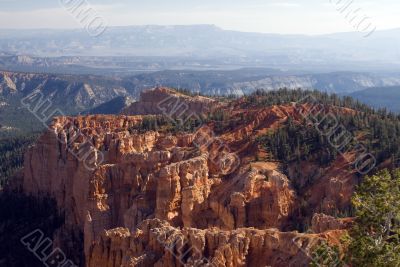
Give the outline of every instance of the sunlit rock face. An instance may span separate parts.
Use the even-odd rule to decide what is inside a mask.
[[[272,162],[256,162],[248,159],[257,151],[253,140],[266,129],[274,129],[290,115],[296,116],[295,111],[288,107],[279,108],[275,107],[247,112],[247,119],[230,128],[212,136],[205,145],[199,145],[199,133],[213,131],[213,123],[206,122],[195,132],[170,132],[162,130],[140,132],[135,130],[144,120],[144,115],[135,114],[149,112],[155,115],[156,99],[161,101],[170,95],[168,89],[156,89],[143,96],[143,101],[132,105],[125,113],[131,115],[64,117],[56,118],[49,128],[25,155],[24,177],[22,187],[25,193],[39,197],[45,195],[54,198],[65,221],[54,238],[60,247],[67,249],[77,242],[83,242],[83,260],[78,263],[82,266],[200,266],[201,262],[221,266],[308,266],[310,249],[324,239],[336,243],[344,230],[335,223],[325,223],[326,219],[315,217],[313,226],[319,234],[303,234],[287,231],[295,225],[300,202],[298,194],[294,189],[289,178],[280,172],[277,164]],[[205,114],[217,106],[213,99],[183,96],[172,92],[172,98],[181,98],[197,111]],[[221,147],[236,155],[236,164],[226,163],[220,155]],[[335,192],[332,188],[332,194],[322,196],[318,193],[321,202],[328,196],[331,205],[342,205],[343,196],[335,197]],[[229,110],[231,117],[239,116],[244,110]],[[81,234],[83,240],[77,241],[73,236]],[[318,192],[325,190],[322,185],[318,185]],[[350,186],[345,180],[341,187]],[[220,109],[228,109],[223,104]]]

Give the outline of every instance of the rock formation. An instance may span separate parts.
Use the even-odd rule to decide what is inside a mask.
[[[351,218],[337,219],[331,216],[330,216],[323,214],[314,214],[313,218],[312,219],[312,224],[311,228],[314,233],[323,233],[330,230],[338,230],[349,229],[352,223],[353,223],[353,219]]]
[[[206,123],[195,131],[173,133],[162,130],[141,132],[134,130],[144,120],[144,116],[111,116],[103,115],[56,118],[34,147],[30,148],[25,157],[23,192],[39,197],[45,195],[56,199],[60,214],[65,216],[65,224],[54,236],[61,248],[69,251],[76,241],[70,237],[83,235],[84,259],[79,265],[102,267],[130,266],[199,266],[208,262],[213,266],[307,266],[311,249],[324,239],[335,243],[346,228],[323,223],[318,219],[313,220],[313,226],[318,234],[301,234],[296,231],[286,232],[293,227],[299,206],[299,197],[288,177],[266,163],[253,164],[249,159],[254,153],[252,140],[267,129],[273,128],[295,111],[289,107],[278,109],[274,107],[247,113],[248,118],[234,129],[218,134],[212,134],[212,123]],[[215,105],[214,101],[206,98],[192,98],[173,93],[171,97],[167,89],[158,89],[142,94],[144,101],[132,105],[125,113],[133,112],[158,114],[155,103],[164,97],[184,99],[192,111],[205,113]],[[235,116],[244,111],[236,110],[230,115]],[[318,195],[322,203],[324,196]]]
[[[189,96],[164,87],[158,87],[154,89],[141,92],[140,101],[134,103],[122,111],[122,114],[148,115],[151,114],[155,115],[166,114],[173,116],[197,114],[197,115],[204,114],[217,105],[217,102],[213,99],[201,96]]]

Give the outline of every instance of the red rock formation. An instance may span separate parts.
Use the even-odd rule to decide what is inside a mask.
[[[171,226],[167,223],[155,219],[144,221],[136,231],[132,232],[125,228],[117,228],[103,232],[97,243],[93,246],[88,264],[91,267],[103,266],[107,267],[130,266],[213,266],[219,267],[226,266],[236,267],[241,266],[275,266],[279,267],[296,266],[308,266],[311,260],[309,256],[311,248],[319,244],[323,240],[334,241],[343,232],[333,232],[327,235],[308,235],[291,232],[284,233],[276,230],[260,230],[252,228],[242,228],[231,231],[223,231],[216,228],[212,228],[203,230],[191,228],[179,229]]]
[[[353,223],[353,219],[351,218],[338,219],[324,214],[315,214],[312,219],[312,224],[311,228],[314,233],[322,233],[333,230],[341,230],[348,229],[350,228],[352,223]]]
[[[256,136],[267,129],[275,127],[295,111],[289,107],[273,108],[251,112],[255,116],[235,129],[217,136],[210,134],[208,139],[199,146],[199,132],[208,131],[206,126],[196,133],[182,133],[173,135],[165,131],[139,133],[129,130],[143,120],[142,116],[110,116],[62,117],[55,119],[51,127],[27,153],[25,157],[23,188],[25,193],[37,196],[48,195],[56,199],[60,212],[65,215],[65,224],[55,237],[62,247],[73,241],[65,240],[70,232],[83,232],[85,266],[184,266],[197,266],[195,260],[206,259],[220,266],[306,266],[309,261],[310,249],[319,243],[321,238],[330,239],[330,235],[338,237],[342,231],[327,232],[322,235],[307,235],[294,232],[281,232],[293,224],[292,218],[298,208],[298,198],[288,178],[276,169],[270,169],[261,164],[250,167],[247,157],[254,153],[251,145]],[[132,106],[127,112],[153,112],[154,103],[170,92],[165,89],[157,89],[142,95],[144,102]],[[221,168],[221,144],[225,144],[222,150],[240,155],[240,164],[230,173]],[[177,93],[172,97],[185,98],[190,107],[198,111],[206,111],[212,101],[202,99],[201,106],[197,101]],[[331,227],[316,227],[317,232]],[[92,156],[87,159],[83,157],[87,152]],[[186,256],[183,251],[193,248]],[[98,152],[89,153],[94,146]],[[212,124],[207,127],[212,133]],[[323,201],[324,195],[318,199]]]

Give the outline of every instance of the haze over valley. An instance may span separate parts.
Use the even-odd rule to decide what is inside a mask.
[[[323,35],[285,35],[241,32],[225,30],[213,25],[191,25],[187,26],[138,26],[110,27],[102,34],[94,38],[88,35],[85,30],[0,30],[0,53],[3,66],[13,68],[24,66],[39,69],[49,67],[72,71],[71,66],[93,69],[100,72],[102,68],[112,69],[116,72],[151,71],[170,69],[227,69],[248,67],[273,68],[283,70],[316,72],[337,71],[400,71],[400,29],[378,31],[368,38],[363,37],[357,33],[342,33]]]

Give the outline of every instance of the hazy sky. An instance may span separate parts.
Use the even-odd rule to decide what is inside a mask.
[[[351,3],[348,10],[357,11],[360,17],[367,15],[369,19],[378,29],[400,28],[400,18],[399,14],[400,0],[353,0],[312,0],[178,0],[87,0],[100,15],[111,25],[134,25],[157,24],[164,25],[187,24],[214,24],[223,28],[244,31],[283,33],[302,33],[309,34],[354,31],[354,23],[349,23],[350,17],[346,18],[345,13],[341,13],[336,10],[346,3]],[[80,27],[75,18],[61,6],[60,2],[77,1],[79,0],[0,0],[0,28],[73,28]]]

